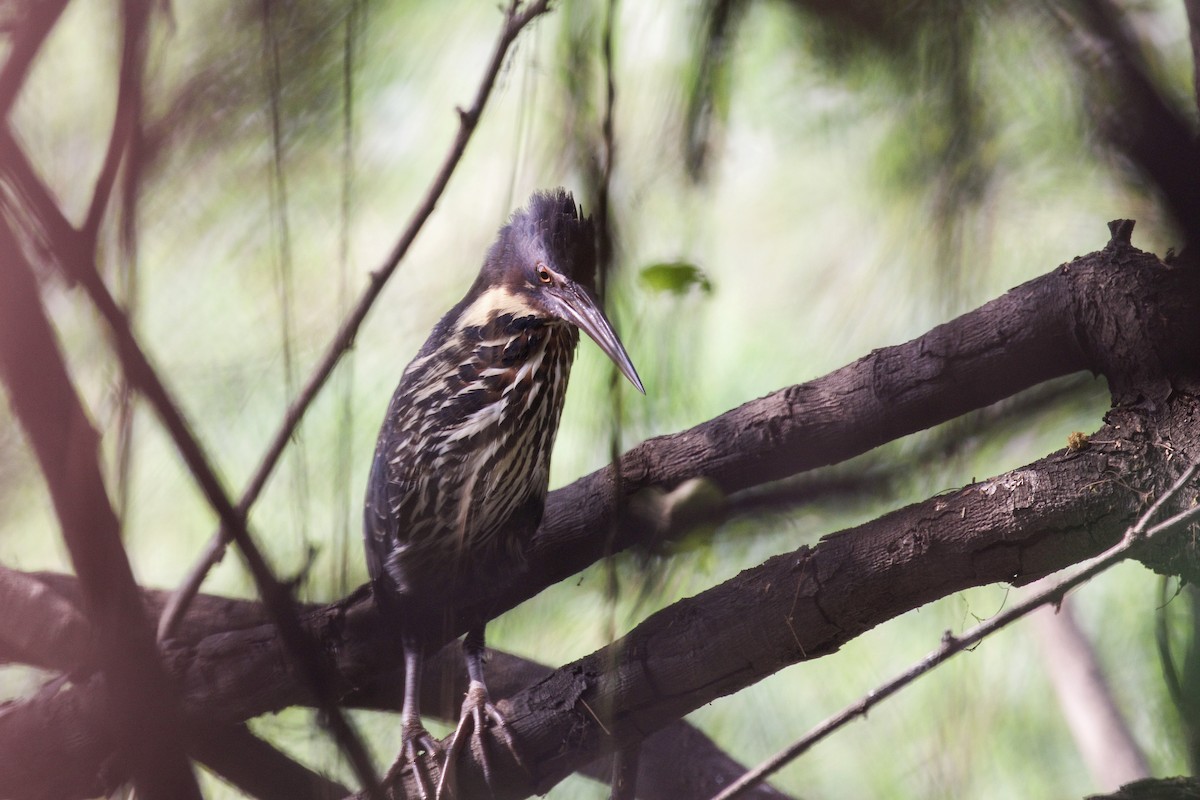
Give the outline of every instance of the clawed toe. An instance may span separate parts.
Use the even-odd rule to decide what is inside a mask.
[[[487,786],[492,789],[494,774],[485,730],[490,728],[491,735],[503,744],[518,764],[524,764],[516,749],[515,743],[504,717],[491,701],[485,686],[481,682],[472,681],[462,706],[461,716],[446,752],[441,779],[438,787],[437,800],[448,800],[457,796],[457,767],[464,747],[469,740],[472,753],[480,766]]]
[[[420,725],[411,728],[406,726],[402,734],[403,742],[399,758],[393,769],[399,771],[410,765],[420,793],[420,800],[435,800],[441,790],[434,791],[435,780],[444,780],[444,772],[439,772],[434,768],[443,762],[440,758],[442,751],[440,744]],[[392,782],[393,776],[389,775],[388,783]]]

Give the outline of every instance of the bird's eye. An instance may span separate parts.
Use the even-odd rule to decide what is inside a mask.
[[[545,264],[539,263],[536,268],[536,273],[540,282],[544,284],[548,284],[552,282],[552,275],[549,269]]]

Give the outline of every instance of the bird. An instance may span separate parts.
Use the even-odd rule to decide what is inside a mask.
[[[422,751],[438,754],[439,747],[421,724],[419,697],[422,664],[438,628],[429,621],[446,619],[460,588],[503,581],[505,573],[519,563],[542,518],[548,487],[549,465],[580,330],[589,336],[641,394],[645,386],[595,294],[596,232],[592,218],[584,216],[567,190],[539,191],[501,227],[476,278],[461,300],[443,316],[400,378],[380,429],[366,491],[364,517],[365,554],[376,603],[383,617],[397,622],[405,669],[399,764],[411,762],[422,794],[427,798],[432,787],[419,759]],[[462,648],[469,680],[458,726],[446,751],[436,795],[442,796],[452,760],[469,736],[479,737],[484,780],[493,781],[482,733],[489,722],[499,739],[516,755],[504,718],[490,700],[484,676],[484,619],[469,620]]]

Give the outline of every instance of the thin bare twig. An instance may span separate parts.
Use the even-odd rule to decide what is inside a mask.
[[[344,353],[351,347],[361,325],[388,280],[392,276],[442,195],[477,125],[510,46],[522,29],[534,19],[547,11],[550,0],[538,0],[522,10],[520,0],[512,0],[498,42],[471,107],[465,111],[459,109],[459,131],[429,189],[394,248],[379,269],[372,273],[370,282],[354,309],[342,323],[321,360],[287,413],[239,502],[238,512],[243,517],[257,499],[299,423]],[[223,523],[165,609],[159,623],[159,640],[170,636],[210,569],[219,562],[230,539],[230,531]]]
[[[601,43],[605,85],[605,99],[601,127],[602,160],[597,191],[597,222],[600,275],[600,296],[603,301],[610,298],[615,255],[613,223],[611,208],[611,185],[615,167],[616,149],[614,126],[616,91],[614,72],[613,35],[619,0],[608,1]],[[615,541],[623,504],[621,456],[622,411],[620,385],[622,377],[614,364],[610,371],[609,390],[612,405],[613,423],[610,439],[610,461],[613,465],[615,514],[608,534],[610,542]],[[611,791],[610,800],[632,800],[636,797],[641,746],[640,741],[617,751],[614,755],[610,780]],[[616,639],[616,615],[618,588],[615,560],[610,558],[605,561],[611,603],[608,616],[610,641]]]
[[[102,220],[109,203],[123,157],[127,154],[141,112],[142,100],[142,75],[145,58],[145,35],[150,9],[146,2],[124,3],[125,19],[123,48],[118,81],[119,85],[116,109],[106,155],[95,185],[91,203],[81,232],[86,246],[91,251],[95,250]]]
[[[1144,541],[1188,523],[1200,516],[1200,504],[1195,505],[1150,528],[1146,528],[1163,506],[1174,498],[1197,473],[1200,463],[1195,461],[1141,516],[1116,545],[1092,560],[1076,574],[1030,596],[1025,600],[958,636],[946,632],[939,648],[904,672],[869,692],[860,700],[819,724],[803,737],[747,773],[711,799],[728,800],[740,796],[801,755],[817,743],[856,718],[867,714],[870,709],[956,654],[973,646],[985,638],[1042,606],[1060,602],[1066,593],[1125,559],[1131,550]]]
[[[122,177],[118,198],[120,295],[124,312],[128,318],[133,319],[136,296],[136,251],[135,218],[140,180],[140,154],[143,100],[143,81],[146,59],[146,33],[152,10],[148,3],[125,3],[124,12],[125,20],[116,107],[106,155],[94,187],[92,199],[82,230],[85,247],[95,255],[103,218],[112,201],[118,177]],[[118,514],[123,525],[127,516],[133,453],[132,444],[134,413],[133,398],[134,390],[126,376],[122,375],[117,391],[116,493]],[[125,173],[121,176],[122,161]]]

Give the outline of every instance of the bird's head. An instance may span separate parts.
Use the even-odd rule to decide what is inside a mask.
[[[581,216],[569,191],[559,190],[534,193],[527,207],[515,212],[491,249],[472,293],[484,299],[491,312],[526,316],[530,315],[574,325],[587,334],[618,367],[626,378],[643,394],[644,387],[623,345],[595,297],[595,232],[591,219]]]

